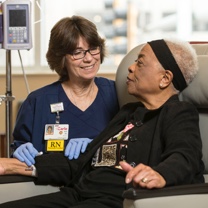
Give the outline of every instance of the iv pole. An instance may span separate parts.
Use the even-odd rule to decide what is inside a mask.
[[[6,108],[6,131],[7,149],[7,157],[10,157],[11,155],[11,149],[10,145],[11,145],[13,140],[12,137],[12,102],[14,99],[14,97],[12,97],[12,92],[11,75],[11,50],[6,50],[6,95],[6,102],[5,100]]]
[[[13,140],[12,137],[12,102],[14,99],[14,97],[12,95],[11,74],[11,52],[10,50],[6,50],[6,91],[5,95],[0,95],[0,106],[2,101],[5,101],[6,109],[5,108],[6,114],[6,139],[7,145],[6,143],[7,149],[7,157],[10,157],[11,155],[11,149],[10,145],[11,145]]]

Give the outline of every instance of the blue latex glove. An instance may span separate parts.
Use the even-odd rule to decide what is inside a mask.
[[[70,160],[74,158],[75,159],[79,158],[80,152],[84,153],[86,149],[88,144],[92,141],[92,139],[86,138],[73,138],[71,139],[70,139],[68,144],[67,145],[65,149],[65,152],[64,153],[67,158],[68,156],[68,160],[69,158]]]
[[[18,147],[13,154],[13,157],[16,158],[22,162],[24,162],[29,166],[34,165],[32,164],[36,164],[35,163],[34,157],[35,158],[37,154],[38,156],[38,151],[34,148],[32,143],[28,142],[28,143],[23,144]]]

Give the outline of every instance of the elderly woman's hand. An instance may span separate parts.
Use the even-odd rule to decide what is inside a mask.
[[[133,183],[133,184],[135,187],[139,185],[140,186],[144,188],[152,189],[153,188],[163,188],[166,184],[166,182],[164,178],[157,172],[150,167],[143,164],[140,164],[135,167],[134,168],[127,163],[122,161],[121,163],[120,161],[120,165],[125,172],[127,172],[126,179],[126,183],[134,182]]]

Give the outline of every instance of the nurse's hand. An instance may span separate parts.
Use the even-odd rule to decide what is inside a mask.
[[[73,138],[71,139],[70,139],[68,144],[67,145],[65,149],[65,152],[64,153],[66,157],[71,160],[72,159],[77,159],[81,153],[79,152],[84,153],[86,149],[88,144],[92,141],[92,139],[86,138]]]
[[[13,154],[13,157],[16,158],[22,162],[24,162],[29,166],[33,165],[34,163],[35,165],[35,161],[34,159],[38,153],[38,152],[34,147],[32,143],[28,142],[28,143],[23,144],[17,148]]]

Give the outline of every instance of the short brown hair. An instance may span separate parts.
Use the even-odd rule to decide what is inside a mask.
[[[105,41],[104,39],[100,37],[97,31],[96,25],[83,17],[79,16],[73,16],[71,17],[67,17],[60,20],[55,24],[51,31],[48,50],[46,54],[46,58],[51,69],[56,71],[60,78],[60,81],[65,81],[69,79],[67,70],[65,66],[65,54],[69,54],[75,50],[78,44],[79,38],[83,37],[89,45],[90,47],[97,46],[101,47],[100,57],[101,55],[101,63],[102,63],[106,54]]]

